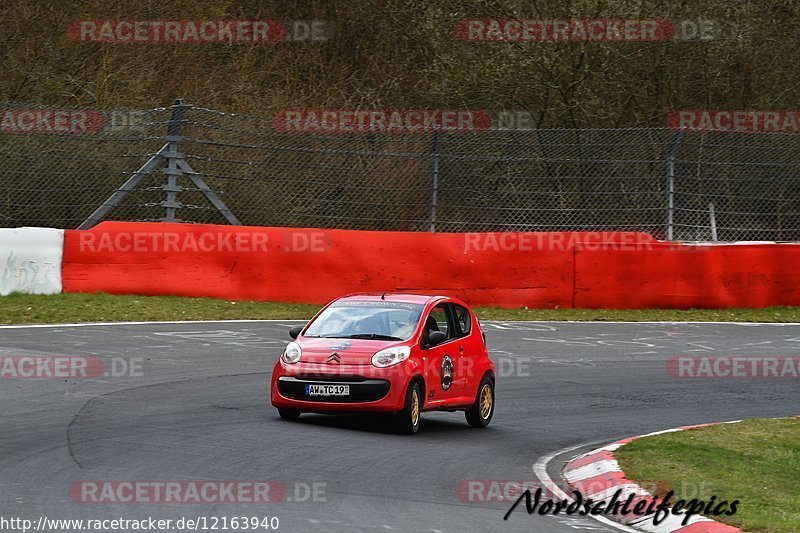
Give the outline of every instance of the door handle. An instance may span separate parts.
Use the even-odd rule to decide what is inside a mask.
[[[459,352],[462,353],[464,352],[464,348],[463,346],[459,346]]]

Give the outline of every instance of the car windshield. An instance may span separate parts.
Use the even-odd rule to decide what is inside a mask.
[[[345,338],[356,338],[386,340],[406,340],[411,337],[419,321],[423,309],[423,305],[402,302],[346,300],[334,303],[323,311],[304,333],[304,337]]]

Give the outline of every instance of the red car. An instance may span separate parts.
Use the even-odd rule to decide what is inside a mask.
[[[383,412],[395,414],[399,429],[405,433],[417,433],[421,412],[434,410],[465,411],[467,423],[474,427],[487,427],[494,413],[495,385],[494,366],[487,353],[484,336],[477,318],[461,300],[447,297],[410,294],[385,293],[348,295],[330,302],[306,325],[292,328],[289,333],[294,340],[288,344],[272,370],[271,401],[283,419],[297,419],[301,413]]]

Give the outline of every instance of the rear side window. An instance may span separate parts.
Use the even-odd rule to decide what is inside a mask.
[[[460,336],[465,336],[469,334],[471,329],[471,318],[468,310],[461,306],[457,305],[453,305],[453,308],[456,321],[459,330]]]
[[[431,312],[427,320],[426,326],[427,334],[433,331],[440,331],[446,334],[448,339],[454,338],[450,330],[445,306],[440,304],[435,307]]]

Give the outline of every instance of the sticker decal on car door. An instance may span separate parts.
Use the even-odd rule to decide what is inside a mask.
[[[441,384],[442,390],[447,391],[451,387],[453,380],[454,369],[452,360],[449,355],[444,355],[442,360],[441,375]]]

